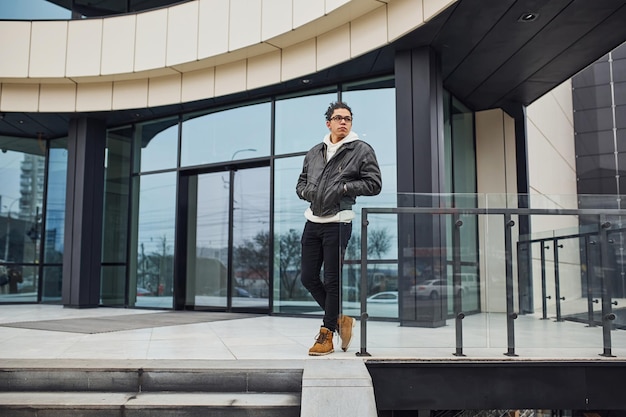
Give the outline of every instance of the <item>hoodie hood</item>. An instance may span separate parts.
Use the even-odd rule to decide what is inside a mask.
[[[326,134],[323,139],[323,142],[328,146],[336,147],[337,149],[342,145],[359,139],[358,135],[355,132],[351,131],[350,132],[345,138],[338,142],[334,144],[330,141],[330,133]]]
[[[347,136],[340,141],[336,143],[332,143],[330,139],[330,133],[325,136],[323,141],[325,145],[326,151],[326,160],[329,161],[335,155],[342,145],[354,141],[359,140],[358,134],[351,132]]]

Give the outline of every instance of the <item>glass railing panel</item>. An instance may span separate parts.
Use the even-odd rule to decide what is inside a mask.
[[[386,259],[375,266],[369,247],[367,257],[367,284],[359,283],[358,288],[344,287],[344,304],[354,316],[359,316],[355,300],[360,299],[361,288],[368,292],[365,310],[371,318],[393,318],[397,307],[397,318],[402,327],[416,327],[415,340],[407,332],[399,347],[419,349],[425,355],[437,355],[443,352],[481,355],[522,353],[541,356],[548,347],[575,356],[578,348],[581,354],[611,352],[611,331],[625,329],[622,311],[626,289],[626,256],[624,250],[626,212],[619,211],[615,197],[583,198],[588,208],[578,208],[579,196],[479,195],[405,195],[398,195],[398,209],[367,207],[367,233],[388,217],[397,217],[397,261]],[[386,287],[373,287],[373,283],[396,272],[397,300],[383,300]],[[362,272],[356,264],[343,273],[352,276],[351,284]],[[613,332],[613,339],[625,340],[623,334]],[[385,271],[373,278],[375,268]],[[375,328],[375,320],[366,324]]]

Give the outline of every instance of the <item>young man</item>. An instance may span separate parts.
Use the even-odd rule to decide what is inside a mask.
[[[301,282],[324,311],[323,324],[313,346],[309,351],[309,355],[317,356],[333,353],[333,333],[338,330],[343,351],[347,351],[352,335],[352,330],[356,319],[343,315],[339,317],[340,298],[339,300],[340,277],[344,254],[352,231],[352,220],[355,216],[352,207],[357,196],[372,196],[380,193],[382,185],[381,174],[375,154],[371,146],[360,140],[356,133],[351,131],[353,117],[351,109],[345,102],[333,102],[325,113],[326,123],[329,133],[324,137],[322,142],[310,149],[304,159],[302,171],[297,181],[296,192],[301,199],[308,201],[310,205],[305,212],[306,222],[301,241],[302,245]],[[324,269],[323,282],[320,276],[322,265]]]

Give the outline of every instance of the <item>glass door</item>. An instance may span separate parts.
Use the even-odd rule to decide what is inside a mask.
[[[269,215],[270,191],[269,166],[199,174],[188,177],[187,186],[187,232],[185,238],[186,266],[185,307],[196,309],[219,309],[243,311],[269,311],[270,276]]]

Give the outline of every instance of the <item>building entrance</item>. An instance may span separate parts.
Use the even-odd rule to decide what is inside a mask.
[[[184,301],[178,297],[177,308],[235,311],[269,312],[270,276],[270,166],[246,167],[229,166],[226,170],[188,175],[181,175],[179,194],[179,213],[182,224],[177,237],[177,251],[180,257],[177,263],[177,274],[182,280],[179,293],[185,293]]]

